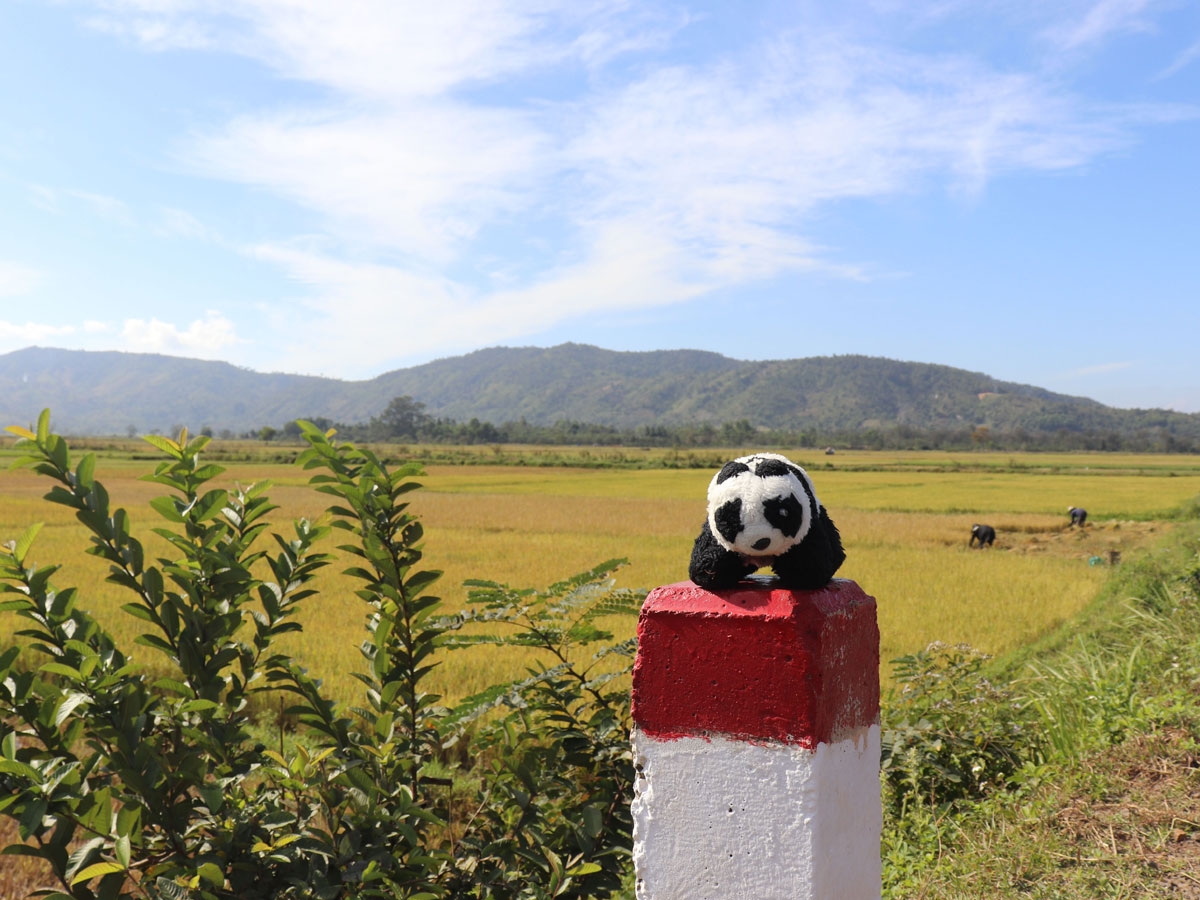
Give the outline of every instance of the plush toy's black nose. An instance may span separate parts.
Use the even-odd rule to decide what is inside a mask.
[[[766,549],[771,544],[770,538],[764,537],[753,543],[753,549],[759,551]]]

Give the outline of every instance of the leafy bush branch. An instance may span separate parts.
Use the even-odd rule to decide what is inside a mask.
[[[538,592],[475,581],[467,614],[446,616],[429,590],[441,573],[421,568],[421,524],[408,510],[407,495],[419,487],[413,465],[390,469],[369,451],[301,422],[308,448],[300,458],[316,490],[334,497],[326,525],[297,520],[286,537],[270,529],[269,482],[231,490],[212,486],[223,468],[201,462],[208,437],[147,438],[165,457],[145,479],[168,489],[152,502],[164,553],[150,560],[124,509],[113,509],[90,453],[73,466],[66,441],[50,431],[48,411],[33,430],[12,428],[26,454],[16,461],[54,482],[45,498],[71,508],[90,534],[89,552],[109,562],[108,580],[130,595],[123,609],[145,625],[135,642],[159,657],[155,666],[137,664],[87,612],[76,590],[53,585],[58,568],[33,562],[35,525],[0,552],[0,608],[20,617],[19,643],[0,654],[0,812],[17,820],[21,841],[3,850],[42,858],[54,880],[43,895],[54,900],[115,900],[119,898],[527,898],[611,896],[626,882],[629,841],[628,669],[632,642],[614,642],[604,620],[637,612],[642,594],[612,587],[612,562]],[[295,613],[316,595],[311,579],[335,557],[316,548],[331,531],[347,534],[348,576],[365,608],[361,704],[342,710],[294,658],[276,648],[278,637],[301,628]],[[548,663],[451,708],[426,688],[429,674],[445,652],[484,643],[537,648]],[[285,693],[304,728],[303,740],[289,753],[268,749],[253,736],[253,697],[263,692]]]

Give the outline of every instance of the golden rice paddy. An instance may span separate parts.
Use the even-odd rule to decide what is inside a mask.
[[[1016,648],[1076,614],[1097,594],[1116,550],[1127,560],[1169,527],[1172,511],[1200,493],[1200,458],[1174,456],[976,453],[846,453],[832,458],[798,450],[788,455],[808,468],[820,496],[841,531],[848,558],[838,576],[853,579],[878,600],[885,678],[886,661],[935,641],[966,642],[996,655]],[[705,489],[713,469],[542,467],[511,465],[434,465],[421,480],[425,488],[411,495],[412,509],[426,525],[425,563],[445,573],[436,590],[453,610],[465,603],[464,579],[483,578],[539,588],[616,556],[630,560],[617,579],[622,586],[647,588],[686,579],[689,550],[703,520]],[[83,603],[140,659],[150,652],[132,644],[141,623],[118,610],[129,598],[104,581],[106,566],[84,553],[88,536],[69,511],[39,499],[50,485],[26,470],[8,470],[0,459],[0,541],[14,538],[33,522],[45,522],[30,559],[63,565],[55,583],[80,587]],[[289,647],[344,700],[357,695],[351,673],[359,669],[365,609],[336,564],[319,578],[320,595],[307,601],[303,631]],[[293,466],[266,462],[229,463],[221,485],[271,479],[276,529],[286,534],[292,518],[322,516],[326,497],[308,488],[306,474]],[[166,546],[148,531],[160,523],[146,504],[163,489],[138,479],[154,462],[102,455],[96,471],[117,504],[128,508],[139,535],[155,553]],[[437,676],[445,693],[459,697],[521,672],[533,660],[507,649],[450,654]],[[999,533],[994,549],[973,551],[966,545],[973,522],[990,523]],[[1070,505],[1086,506],[1090,514],[1087,529],[1069,529],[1065,510]],[[19,624],[9,614],[0,619],[0,644]],[[623,637],[633,631],[634,622],[613,623]]]

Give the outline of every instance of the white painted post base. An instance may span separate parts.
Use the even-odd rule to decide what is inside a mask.
[[[638,775],[633,809],[637,898],[646,900],[878,900],[881,892],[880,837],[882,824],[879,786],[880,726],[872,725],[854,739],[818,744],[815,750],[784,744],[758,744],[718,737],[657,740],[635,731],[633,745]]]
[[[633,684],[634,751],[637,776],[633,806],[635,868],[638,900],[879,900],[881,893],[881,826],[878,637],[874,601],[850,581],[836,579],[820,591],[793,591],[756,583],[713,594],[688,582],[659,588],[648,597],[639,623],[639,646]]]

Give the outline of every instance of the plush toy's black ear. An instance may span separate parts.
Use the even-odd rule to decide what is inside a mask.
[[[782,585],[789,588],[811,590],[822,588],[827,584],[845,559],[845,553],[840,540],[840,534],[823,507],[801,542],[777,558],[772,566]]]
[[[754,571],[756,567],[746,564],[738,554],[725,548],[718,543],[706,521],[694,544],[689,567],[689,577],[696,584],[711,591],[732,587],[745,576]]]

